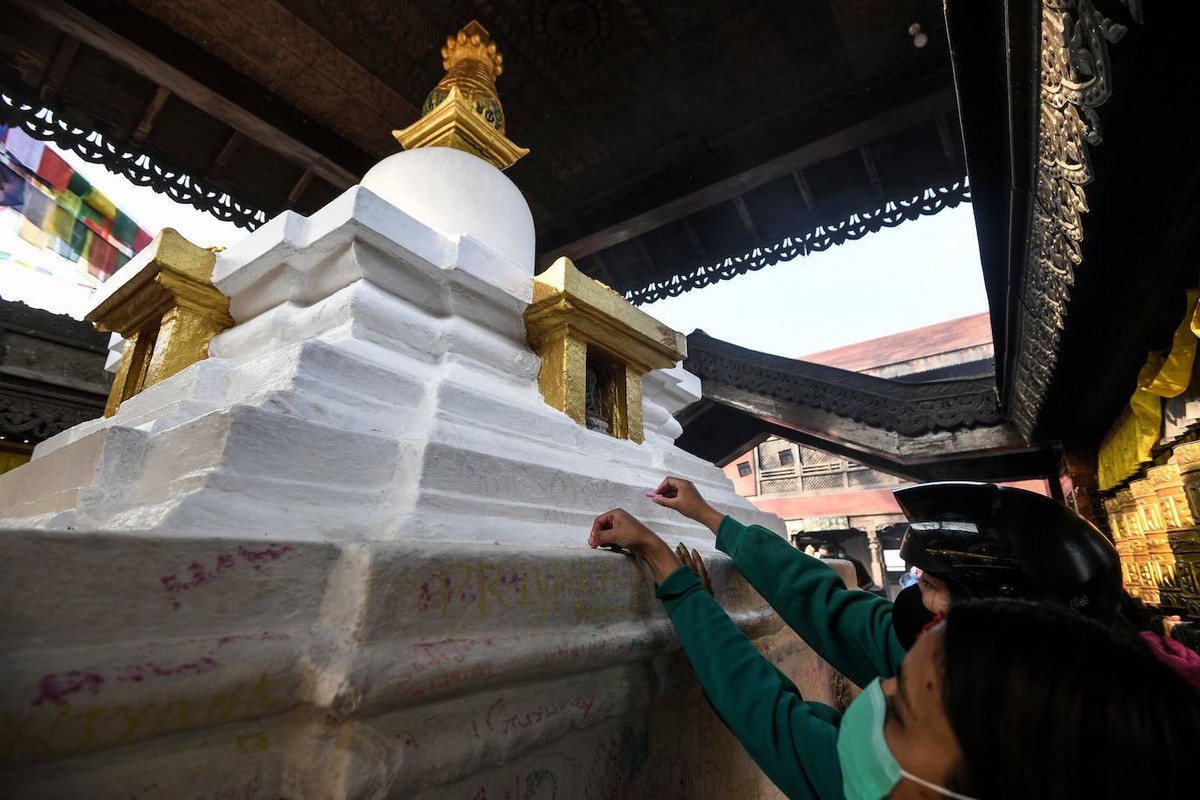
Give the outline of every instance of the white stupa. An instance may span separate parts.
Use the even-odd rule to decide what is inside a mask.
[[[40,445],[32,462],[0,478],[5,578],[0,584],[0,779],[7,797],[415,798],[777,796],[706,706],[642,566],[617,554],[588,550],[585,537],[595,514],[623,505],[667,536],[712,554],[712,536],[643,497],[668,473],[688,477],[721,509],[782,531],[781,523],[738,498],[720,470],[676,448],[674,412],[699,398],[699,381],[678,367],[650,372],[642,381],[643,442],[591,430],[544,400],[523,314],[533,298],[533,219],[518,189],[489,161],[451,147],[425,147],[390,156],[354,187],[309,219],[286,212],[215,258],[211,276],[235,324],[212,339],[207,356],[121,401],[114,415],[80,425]],[[717,554],[711,556],[719,600],[768,654],[812,696],[829,700],[830,674]],[[121,272],[123,287],[164,274],[168,247],[184,247],[171,233]],[[118,302],[116,284],[97,304]]]

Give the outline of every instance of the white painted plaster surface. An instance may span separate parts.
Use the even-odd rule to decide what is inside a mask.
[[[537,390],[538,359],[526,346],[522,313],[531,296],[532,226],[520,195],[499,171],[454,151],[383,162],[368,188],[353,188],[309,219],[285,213],[218,257],[215,275],[238,325],[213,340],[209,358],[124,402],[116,416],[83,424],[40,445],[31,463],[0,477],[4,579],[0,584],[0,766],[7,797],[236,798],[774,797],[776,793],[708,710],[642,566],[622,556],[586,548],[592,517],[624,505],[668,538],[700,549],[711,562],[718,598],[752,639],[813,698],[832,702],[831,674],[713,549],[712,535],[643,497],[668,473],[693,479],[718,508],[782,532],[782,525],[736,496],[721,471],[673,447],[680,428],[671,415],[699,396],[699,381],[679,368],[648,375],[645,382],[646,442],[639,445],[587,430],[544,404]],[[399,186],[408,168],[429,199]]]

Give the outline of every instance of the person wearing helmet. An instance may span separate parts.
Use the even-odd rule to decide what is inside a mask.
[[[1104,621],[1117,618],[1122,596],[1119,558],[1113,546],[1095,526],[1059,502],[1034,492],[986,483],[944,482],[915,485],[897,490],[894,494],[910,524],[900,547],[901,558],[944,583],[950,600],[985,597],[1021,597],[1064,604],[1076,611]]]
[[[862,687],[877,677],[892,677],[921,630],[954,602],[965,598],[1009,597],[1054,602],[1110,625],[1116,619],[1122,593],[1119,556],[1100,531],[1063,505],[1036,493],[984,483],[950,482],[920,484],[894,492],[911,526],[900,548],[903,557],[924,571],[919,585],[902,592],[895,603],[865,592],[848,591],[839,576],[825,563],[805,556],[776,534],[759,526],[746,526],[710,507],[690,481],[668,476],[650,499],[706,526],[717,535],[717,548],[728,555],[754,588],[818,654],[854,683]]]

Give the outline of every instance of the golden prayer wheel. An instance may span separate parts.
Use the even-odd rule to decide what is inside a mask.
[[[1126,487],[1115,494],[1117,526],[1120,530],[1121,541],[1117,546],[1121,559],[1123,572],[1125,576],[1127,590],[1135,597],[1141,597],[1142,582],[1141,573],[1137,557],[1146,554],[1146,540],[1136,502],[1131,491]]]
[[[1197,512],[1200,507],[1200,442],[1189,442],[1175,446],[1172,460],[1177,463],[1180,474],[1181,490],[1185,498],[1191,523],[1170,533],[1170,544],[1176,560],[1176,575],[1181,595],[1181,604],[1189,615],[1200,615],[1200,533],[1194,523],[1200,516]]]
[[[1180,466],[1173,459],[1166,464],[1149,468],[1146,473],[1152,485],[1159,504],[1164,527],[1168,530],[1185,528],[1194,525],[1194,518],[1185,495]]]
[[[1174,459],[1178,465],[1183,489],[1193,520],[1200,519],[1200,441],[1179,444],[1173,449]]]
[[[1147,534],[1148,552],[1157,574],[1160,602],[1165,605],[1180,607],[1184,602],[1177,569],[1177,561],[1172,544],[1173,535],[1192,527],[1192,516],[1183,492],[1183,486],[1178,463],[1169,462],[1163,465],[1152,467],[1147,470],[1147,477],[1153,487],[1160,511],[1160,516],[1165,529]]]
[[[1103,500],[1104,506],[1116,549],[1120,559],[1122,574],[1122,582],[1126,591],[1136,595],[1134,589],[1137,585],[1136,576],[1136,569],[1133,565],[1131,549],[1132,541],[1125,536],[1124,527],[1124,521],[1121,516],[1120,501],[1115,495]]]
[[[1156,556],[1160,554],[1163,547],[1167,547],[1166,527],[1163,523],[1162,512],[1152,482],[1147,478],[1130,482],[1130,490],[1136,505],[1137,517],[1144,535],[1144,549],[1135,552],[1134,559],[1138,569],[1141,586],[1140,598],[1149,603],[1161,604],[1160,587],[1163,581]]]

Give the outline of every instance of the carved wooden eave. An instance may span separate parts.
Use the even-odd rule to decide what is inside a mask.
[[[1089,210],[1084,187],[1095,179],[1088,150],[1104,140],[1097,110],[1112,94],[1108,44],[1118,42],[1128,29],[1099,13],[1089,0],[1042,0],[1041,9],[1039,116],[1037,131],[1034,187],[1019,312],[1014,322],[1016,347],[1008,401],[1009,416],[1026,440],[1032,437],[1058,356],[1059,341],[1068,311],[1075,271],[1083,267],[1084,214]],[[1135,19],[1140,20],[1139,0],[1130,0]]]
[[[424,97],[443,72],[439,32],[477,16],[507,54],[505,114],[517,142],[536,133],[536,148],[508,171],[534,212],[542,269],[561,256],[639,305],[833,246],[970,200],[947,42],[939,3],[923,2],[920,9],[886,0],[753,4],[730,16],[703,3],[576,3],[565,16],[559,3],[489,2],[449,5],[434,13],[423,3],[299,0],[234,5],[218,0],[164,3],[153,0],[8,0],[0,57],[0,119],[183,202],[251,230],[286,208],[307,215],[325,205],[396,147],[387,131],[417,122]],[[927,39],[919,49],[906,31],[917,15]]]
[[[1026,446],[1014,428],[1002,419],[992,378],[982,378],[916,383],[880,378],[750,350],[696,332],[688,337],[687,369],[702,378],[703,400],[678,415],[685,431],[676,444],[699,456],[723,465],[772,434],[847,457],[871,467],[916,480],[1015,477],[1043,474],[1053,466],[1047,452]]]
[[[1116,209],[1129,201],[1114,183],[1125,179],[1096,173],[1091,150],[1104,143],[1103,151],[1121,152],[1121,160],[1148,158],[1129,141],[1135,112],[1122,97],[1109,122],[1125,136],[1106,143],[1097,109],[1114,97],[1113,52],[1128,30],[1107,15],[1141,23],[1139,0],[1042,0],[1034,4],[1009,1],[995,7],[963,0],[950,0],[945,8],[952,52],[985,283],[991,306],[999,392],[1005,413],[1025,439],[1079,435],[1084,424],[1071,421],[1070,405],[1079,403],[1079,379],[1099,370],[1098,356],[1124,365],[1113,347],[1081,346],[1081,338],[1103,341],[1096,328],[1105,316],[1110,327],[1117,323],[1113,298],[1135,288],[1121,279],[1120,254],[1109,234],[1124,222]],[[1087,219],[1096,215],[1093,198],[1102,198],[1104,220],[1089,232]],[[1156,81],[1149,71],[1127,81],[1126,94],[1138,83]],[[1100,171],[1114,172],[1113,157],[1108,157]],[[1097,381],[1094,391],[1118,391]],[[1090,410],[1073,415],[1080,419],[1096,416]],[[1066,373],[1074,388],[1063,385]]]
[[[100,417],[111,376],[104,371],[107,336],[95,332],[90,324],[30,307],[18,302],[0,300],[0,436],[9,442],[36,444],[82,422]]]
[[[691,267],[659,278],[645,278],[634,283],[624,282],[626,297],[638,305],[677,296],[688,290],[699,288],[796,258],[821,252],[880,230],[954,207],[971,199],[969,181],[964,176],[943,185],[923,189],[913,194],[901,193],[844,215],[830,217],[820,224],[798,224],[793,231],[779,236],[760,238],[744,250],[731,252],[718,258],[700,261]]]

